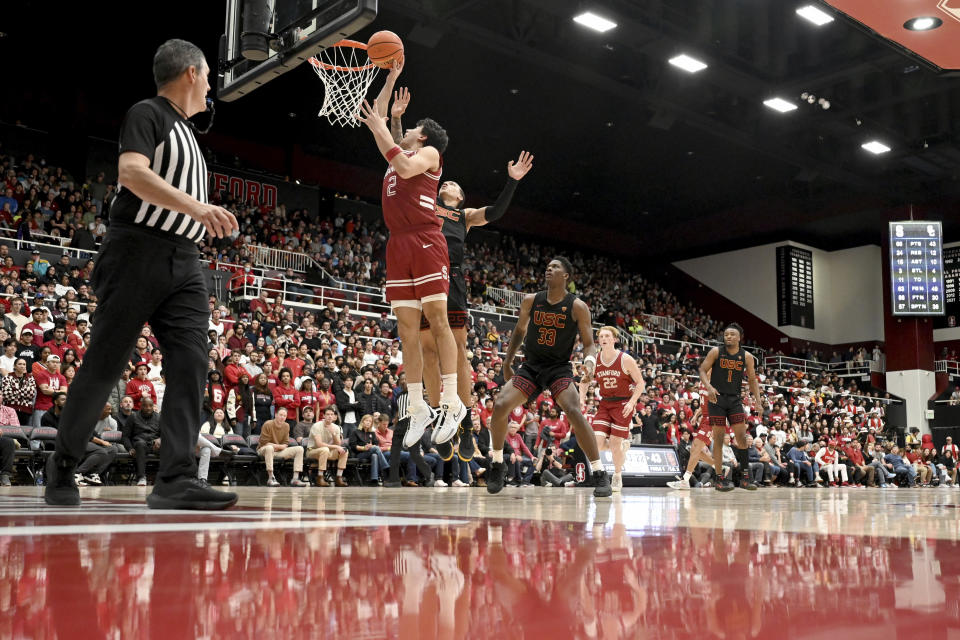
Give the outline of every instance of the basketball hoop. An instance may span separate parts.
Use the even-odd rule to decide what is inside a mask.
[[[331,124],[355,127],[361,122],[354,117],[359,113],[359,107],[380,68],[370,62],[366,54],[367,44],[350,40],[342,40],[320,52],[317,57],[311,57],[309,61],[325,87],[324,102],[318,116],[325,116]]]

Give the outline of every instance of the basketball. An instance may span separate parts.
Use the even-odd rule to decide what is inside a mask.
[[[395,59],[402,59],[403,55],[403,44],[400,38],[393,32],[384,30],[374,33],[370,38],[367,44],[367,50],[368,56],[372,63],[381,68],[390,68]]]

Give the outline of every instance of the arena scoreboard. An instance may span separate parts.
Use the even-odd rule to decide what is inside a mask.
[[[934,319],[934,328],[955,328],[960,326],[960,245],[943,247],[944,298],[945,316]]]
[[[778,326],[796,326],[811,329],[815,329],[814,312],[813,255],[811,251],[789,245],[776,247],[777,271]]]
[[[891,290],[892,313],[896,316],[941,316],[945,311],[944,264],[942,242],[942,229],[940,221],[897,221],[889,223],[890,248]]]

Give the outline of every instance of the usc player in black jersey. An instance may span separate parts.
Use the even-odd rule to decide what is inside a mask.
[[[457,383],[459,397],[468,409],[472,408],[472,380],[470,364],[466,354],[468,304],[465,280],[462,269],[466,236],[471,228],[482,226],[499,219],[505,214],[519,181],[532,169],[534,156],[522,150],[518,159],[507,163],[507,182],[495,204],[478,208],[463,208],[466,193],[456,181],[447,180],[440,185],[436,213],[442,224],[442,232],[446,239],[449,257],[449,291],[447,301],[448,321],[459,349]],[[423,352],[423,375],[424,389],[429,402],[436,406],[440,401],[441,378],[439,354],[426,317],[421,315],[421,344]],[[401,88],[395,94],[391,110],[391,130],[395,137],[403,133],[401,118],[410,102],[410,94],[408,88]],[[460,458],[466,462],[473,458],[472,437],[460,437]],[[436,444],[442,444],[454,437],[457,431],[440,427],[434,428],[433,439]],[[461,427],[469,434],[471,418],[469,412]]]
[[[505,384],[496,400],[491,421],[491,469],[486,475],[488,492],[496,494],[503,489],[506,470],[503,460],[503,451],[509,414],[544,388],[549,388],[556,401],[566,414],[576,434],[577,442],[591,464],[595,497],[610,497],[612,490],[605,469],[600,463],[597,442],[592,429],[581,412],[579,394],[574,384],[570,360],[578,335],[583,343],[584,365],[583,378],[588,381],[593,377],[597,351],[593,338],[590,311],[586,304],[566,289],[573,273],[569,260],[559,257],[549,262],[546,271],[547,290],[523,297],[516,326],[510,340],[503,366]],[[512,362],[523,341],[525,361],[514,376]]]
[[[734,452],[741,471],[740,488],[751,490],[758,489],[750,480],[746,470],[750,467],[746,438],[746,416],[741,400],[743,378],[746,373],[751,392],[758,408],[764,407],[756,374],[755,357],[743,349],[741,345],[743,330],[737,323],[730,323],[723,330],[724,346],[710,349],[700,366],[700,375],[708,396],[707,413],[713,432],[713,460],[718,480],[715,486],[718,490],[727,491],[734,489],[733,482],[724,479],[722,464],[722,444],[728,419],[732,427],[736,442]]]

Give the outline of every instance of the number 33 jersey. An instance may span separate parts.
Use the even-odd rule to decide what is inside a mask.
[[[548,303],[546,290],[535,294],[532,306],[527,330],[524,340],[524,355],[526,361],[539,366],[558,364],[569,362],[579,333],[578,325],[573,313],[573,305],[576,298],[575,294],[567,293],[562,300],[555,304]]]

